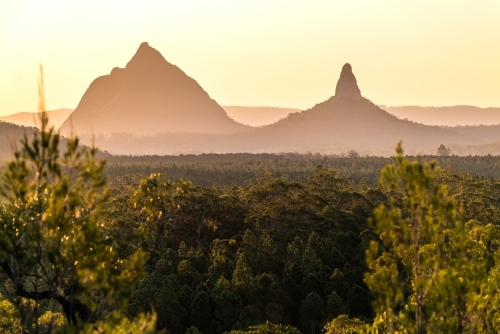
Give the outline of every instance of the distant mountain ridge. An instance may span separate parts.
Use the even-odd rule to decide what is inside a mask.
[[[19,125],[24,126],[33,127],[37,127],[39,124],[37,113],[33,112],[21,112],[5,116],[0,116],[0,121],[8,122]],[[49,125],[54,126],[57,130],[63,123],[69,116],[73,110],[69,108],[62,108],[60,109],[47,111],[49,118]]]
[[[7,122],[0,121],[0,163],[13,157],[12,150],[13,146],[19,144],[20,140],[25,136],[32,137],[33,133],[38,130],[33,127],[28,127],[22,126]]]
[[[460,134],[450,129],[446,129],[435,126],[427,126],[399,119],[387,113],[371,102],[365,99],[356,99],[333,96],[328,100],[300,113],[291,114],[286,118],[276,123],[263,127],[264,131],[281,135],[283,144],[287,143],[303,150],[314,151],[315,147],[321,151],[331,147],[337,147],[343,150],[354,149],[365,154],[391,154],[396,144],[401,140],[407,151],[414,153],[433,153],[440,143],[447,144],[453,143],[463,145],[483,142],[464,134]],[[333,153],[331,149],[327,150]]]
[[[400,119],[405,119],[426,125],[437,126],[456,127],[486,125],[495,125],[500,124],[500,108],[491,107],[487,108],[483,108],[472,106],[447,106],[437,107],[403,106],[393,107],[391,106],[379,105],[379,107]],[[271,124],[276,122],[292,113],[300,112],[301,109],[272,107],[228,106],[223,106],[224,109],[231,118],[238,122],[253,126],[262,126]]]
[[[223,108],[229,116],[236,121],[243,124],[256,127],[261,126],[268,125],[276,122],[283,118],[285,118],[288,114],[301,111],[298,109],[289,108],[269,107],[258,107],[236,106],[223,106]]]
[[[13,158],[13,147],[21,148],[21,142],[26,136],[30,142],[36,133],[40,133],[38,128],[29,126],[24,126],[11,123],[10,122],[0,121],[0,169],[3,167],[5,162]],[[61,153],[66,152],[67,148],[68,139],[64,137],[60,137],[59,142],[59,149]],[[99,158],[107,158],[111,155],[98,149],[96,157]],[[85,147],[85,144],[81,145]]]
[[[403,106],[393,107],[379,106],[383,109],[399,118],[410,120],[427,125],[452,126],[496,125],[500,123],[500,108],[483,108],[472,106],[459,105],[455,106],[432,107],[410,106]]]
[[[405,119],[426,125],[451,127],[456,130],[462,127],[483,125],[488,126],[496,125],[500,124],[500,108],[494,107],[483,108],[474,106],[463,105],[434,107],[410,106],[391,106],[379,105],[380,108],[401,119]],[[261,106],[221,106],[229,117],[239,123],[255,127],[269,125],[276,122],[292,113],[300,112],[302,109],[292,108],[273,107]],[[0,116],[0,121],[4,121],[23,126],[35,126],[36,113],[32,112],[20,112],[4,116]],[[47,111],[50,117],[49,122],[58,129],[74,109],[68,108],[61,108]]]
[[[222,107],[207,94],[195,80],[188,76],[178,67],[167,62],[161,54],[145,42],[141,44],[136,53],[124,68],[114,68],[109,75],[102,76],[94,80],[86,91],[76,109],[63,124],[60,129],[61,133],[66,135],[70,133],[73,127],[76,134],[92,133],[96,134],[127,133],[138,135],[153,135],[159,133],[181,133],[185,132],[206,133],[229,133],[248,129],[249,127],[236,122],[227,116]]]

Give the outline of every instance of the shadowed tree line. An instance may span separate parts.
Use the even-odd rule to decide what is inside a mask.
[[[314,173],[315,167],[319,165],[333,169],[343,178],[351,182],[378,185],[381,169],[386,165],[392,163],[392,158],[369,156],[360,156],[355,152],[348,151],[344,154],[337,155],[303,154],[293,153],[271,154],[252,154],[248,153],[230,154],[213,154],[166,156],[106,156],[107,166],[107,173],[112,186],[120,176],[135,174],[139,177],[148,176],[152,173],[161,173],[175,179],[180,178],[191,181],[195,185],[210,187],[215,184],[222,186],[245,186],[249,180],[255,180],[269,172],[278,177],[285,176],[288,180],[304,181]],[[435,160],[441,168],[466,173],[480,177],[496,179],[500,178],[500,156],[444,156],[422,156],[418,158],[423,163]],[[413,156],[407,156],[408,161],[416,161],[417,157]]]

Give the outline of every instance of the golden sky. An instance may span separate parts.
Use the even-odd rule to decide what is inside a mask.
[[[424,0],[415,1],[387,0],[248,0],[110,1],[0,0],[0,115],[37,110],[36,80],[39,62],[45,67],[47,109],[74,108],[93,79],[109,73],[113,67],[124,67],[144,40],[160,51],[168,61],[178,66],[197,81],[220,105],[272,106],[298,108],[309,108],[334,94],[336,82],[343,64],[350,62],[363,95],[378,104],[438,106],[466,104],[484,107],[500,105],[500,1]]]

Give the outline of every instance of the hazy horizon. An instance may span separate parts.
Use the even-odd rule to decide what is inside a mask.
[[[448,106],[440,107],[418,106],[391,106],[379,105],[380,108],[395,116],[400,119],[405,119],[414,122],[432,126],[457,127],[469,126],[473,127],[478,126],[490,126],[500,124],[500,108],[481,108],[473,106]],[[279,121],[292,113],[301,112],[302,110],[294,108],[287,108],[263,106],[221,106],[230,118],[239,123],[255,127],[259,127],[272,124]],[[32,112],[20,112],[4,116],[0,116],[0,121],[4,121],[25,126],[36,126],[36,118]],[[55,110],[48,110],[50,115],[49,119],[56,128],[59,128],[73,110],[69,108],[63,108]]]
[[[134,2],[118,8],[114,2],[67,3],[53,0],[44,2],[0,1],[0,89],[3,93],[0,99],[0,116],[25,111],[34,111],[36,104],[36,79],[38,63],[43,63],[46,71],[46,96],[48,109],[75,108],[92,80],[107,73],[114,67],[123,67],[141,42],[147,41],[161,52],[169,62],[181,68],[198,82],[220,105],[265,106],[307,109],[330,97],[338,77],[338,68],[348,61],[355,67],[359,85],[365,96],[379,104],[394,106],[412,105],[427,106],[471,105],[481,107],[500,107],[500,62],[500,47],[495,41],[500,32],[500,22],[496,16],[500,9],[499,2],[468,3],[460,1],[422,1],[417,4],[388,1],[333,2],[329,1],[282,1],[242,3],[219,0],[208,3],[192,1],[181,2]]]

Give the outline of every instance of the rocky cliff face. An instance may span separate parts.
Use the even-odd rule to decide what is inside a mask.
[[[357,99],[361,99],[362,97],[358,86],[357,81],[352,71],[352,67],[348,62],[343,66],[340,77],[337,83],[335,94],[336,97],[341,97]]]
[[[174,133],[185,132],[208,133],[229,133],[249,128],[230,119],[220,105],[209,96],[196,81],[185,74],[182,70],[166,61],[160,53],[146,43],[142,43],[136,53],[124,68],[114,68],[109,75],[102,76],[94,80],[85,93],[76,109],[60,128],[62,134],[67,135],[73,132],[77,134],[92,133],[96,134],[129,133],[137,135],[153,135],[159,133]]]

